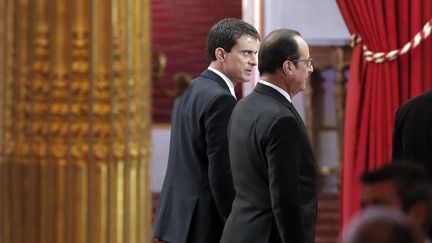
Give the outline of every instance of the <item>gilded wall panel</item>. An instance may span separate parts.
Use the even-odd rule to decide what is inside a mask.
[[[150,6],[148,0],[0,0],[0,194],[0,243],[31,242],[68,242],[72,243],[91,242],[150,242],[151,199],[149,188],[150,131]]]

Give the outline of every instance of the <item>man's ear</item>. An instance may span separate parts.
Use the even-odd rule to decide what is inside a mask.
[[[426,202],[418,202],[411,207],[408,214],[412,222],[417,228],[421,229],[425,226],[429,212],[429,207]]]
[[[294,66],[294,65],[291,61],[287,60],[285,60],[282,65],[283,71],[284,74],[289,75],[292,73]]]
[[[222,63],[225,59],[225,52],[223,48],[219,47],[215,49],[215,56],[218,61],[222,61]]]

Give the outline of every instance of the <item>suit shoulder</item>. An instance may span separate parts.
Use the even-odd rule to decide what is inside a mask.
[[[296,120],[294,113],[286,106],[280,102],[276,101],[274,98],[254,92],[241,99],[237,104],[235,108],[236,111],[239,115],[246,114],[254,119],[258,123],[262,125],[260,126],[267,127],[272,126],[273,123],[281,118],[288,119]]]
[[[184,108],[183,110],[186,112],[191,111],[205,112],[212,107],[222,107],[226,106],[227,108],[234,107],[236,100],[232,95],[228,89],[225,89],[221,86],[216,81],[203,77],[198,77],[192,81],[190,86],[181,96],[176,99],[175,103]]]
[[[432,107],[432,91],[428,91],[407,101],[401,105],[398,109],[398,113],[401,113],[411,111],[422,112],[422,111],[430,113],[432,113],[432,109],[429,108]]]
[[[228,90],[228,88],[225,82],[221,77],[220,80],[211,79],[211,78],[204,76],[198,76],[197,78],[192,81],[195,83],[197,83],[197,85],[204,86],[212,87],[218,90]]]
[[[232,96],[226,84],[206,77],[200,76],[193,80],[191,86],[194,92],[207,96],[230,95]]]

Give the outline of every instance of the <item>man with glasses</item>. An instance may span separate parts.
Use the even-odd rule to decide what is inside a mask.
[[[207,44],[207,55],[209,66],[200,76],[193,80],[189,88],[180,96],[175,101],[172,115],[170,148],[168,166],[161,193],[157,212],[154,224],[154,236],[158,241],[173,243],[218,243],[226,220],[230,212],[234,193],[228,153],[227,136],[227,128],[229,119],[236,102],[234,87],[237,84],[250,81],[253,68],[257,65],[257,54],[259,42],[259,35],[255,28],[246,22],[236,19],[224,19],[213,25],[208,35]]]
[[[232,114],[228,130],[229,151],[234,185],[236,193],[231,212],[224,229],[222,236],[221,243],[238,243],[242,242],[255,243],[310,243],[314,242],[317,207],[316,177],[317,168],[315,159],[304,123],[291,102],[292,97],[306,88],[306,84],[313,69],[308,46],[298,32],[290,29],[282,29],[271,32],[261,44],[258,59],[258,66],[261,78],[252,93],[238,102]]]

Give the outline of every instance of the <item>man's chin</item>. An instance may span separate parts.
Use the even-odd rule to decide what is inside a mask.
[[[302,92],[306,90],[306,85],[304,85],[300,87],[298,92],[296,93]]]
[[[248,78],[250,79],[246,79],[238,80],[237,84],[238,83],[247,83],[251,81],[252,77]]]

